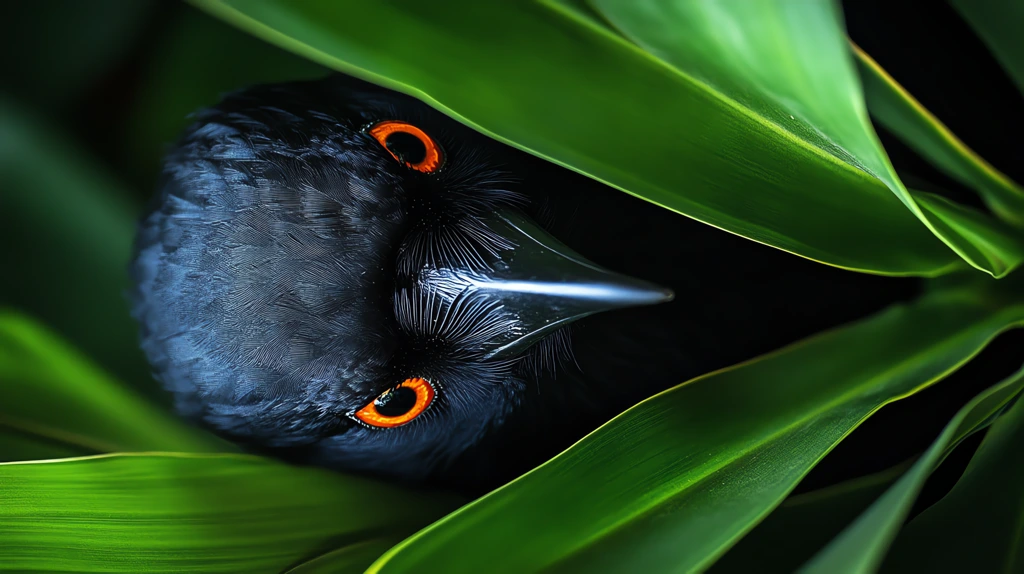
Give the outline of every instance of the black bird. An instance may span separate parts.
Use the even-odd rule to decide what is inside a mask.
[[[255,87],[233,94],[201,113],[168,155],[153,209],[140,225],[133,265],[135,316],[141,324],[141,343],[159,380],[174,394],[179,412],[240,443],[296,461],[414,481],[428,480],[470,488],[487,488],[535,464],[638,399],[701,373],[739,361],[912,295],[916,283],[839,271],[713,229],[488,139],[407,96],[334,75],[324,80]],[[673,150],[651,149],[671,163]]]

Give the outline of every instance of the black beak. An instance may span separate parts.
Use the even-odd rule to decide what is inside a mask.
[[[563,244],[523,214],[514,210],[502,210],[485,217],[486,233],[499,240],[503,247],[492,249],[483,255],[487,269],[455,269],[436,270],[419,276],[419,290],[435,296],[449,293],[453,307],[459,298],[472,300],[502,317],[500,322],[492,323],[480,345],[488,358],[506,358],[516,356],[549,333],[586,316],[609,310],[671,301],[675,295],[671,290],[607,270],[589,261]]]

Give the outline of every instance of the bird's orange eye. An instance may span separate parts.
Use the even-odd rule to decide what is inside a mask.
[[[424,173],[432,173],[440,169],[444,161],[443,153],[439,145],[422,130],[406,122],[389,120],[378,123],[370,128],[369,132],[394,158],[408,167]]]
[[[372,426],[387,428],[397,427],[410,422],[426,410],[434,399],[435,393],[434,389],[430,382],[422,378],[408,378],[396,388],[386,391],[353,415],[361,421]]]

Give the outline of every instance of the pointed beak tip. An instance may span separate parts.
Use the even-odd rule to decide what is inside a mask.
[[[675,294],[672,289],[658,286],[655,286],[649,292],[649,304],[658,304],[670,302],[674,300]]]
[[[673,290],[668,288],[662,288],[661,291],[662,297],[660,302],[672,302],[675,298],[675,294]]]

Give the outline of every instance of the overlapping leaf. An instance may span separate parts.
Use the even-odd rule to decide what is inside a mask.
[[[883,571],[890,572],[924,571],[1019,572],[1024,568],[1024,527],[1024,459],[1020,456],[1024,443],[1024,402],[1018,399],[1011,409],[995,422],[959,481],[948,494],[909,523],[897,539],[890,557],[883,565]]]
[[[850,327],[825,334],[746,364],[712,374],[652,397],[622,414],[557,457],[497,491],[465,507],[392,549],[371,570],[375,572],[409,572],[428,564],[447,572],[492,571],[534,571],[550,567],[565,571],[691,571],[703,569],[776,506],[821,457],[870,414],[888,402],[918,391],[962,364],[1001,331],[1024,320],[1024,301],[998,305],[999,298],[991,292],[961,290],[931,294],[912,306],[895,308]],[[493,555],[509,541],[516,540],[516,550],[494,564]]]
[[[804,572],[827,574],[871,572],[878,568],[929,475],[953,448],[974,431],[992,420],[1024,390],[1024,369],[1009,379],[987,390],[965,405],[950,422],[929,449],[905,475],[841,534],[803,567]]]
[[[926,109],[863,51],[854,46],[868,107],[873,117],[944,173],[977,191],[992,210],[1006,221],[1019,225],[1024,224],[1024,189],[990,165],[962,142],[937,118]]]
[[[485,133],[658,204],[748,238],[837,266],[889,274],[935,275],[963,265],[962,260],[941,243],[909,209],[916,205],[905,192],[898,198],[891,187],[892,172],[880,150],[844,149],[813,121],[788,115],[760,85],[739,101],[685,69],[669,65],[611,31],[575,7],[551,2],[338,3],[322,0],[293,3],[274,0],[200,0],[197,4],[264,38],[329,66],[412,94]],[[822,77],[823,92],[803,91],[799,97],[842,95],[845,103],[861,96],[846,83],[854,73],[834,12],[823,2],[798,29],[774,26],[748,46],[742,29],[719,34],[737,54],[765,50],[785,57],[767,62],[764,74],[775,74],[772,86],[788,79],[787,69],[800,67],[799,79]],[[750,6],[739,1],[723,9],[723,16],[689,23],[707,35]],[[812,119],[829,118],[847,134],[866,129],[866,116],[843,117],[826,108]],[[828,43],[813,48],[818,59],[804,61],[795,56],[816,38]],[[735,80],[746,66],[722,70],[722,76]],[[861,136],[858,145],[876,145],[871,134]],[[824,98],[819,106],[834,105]]]
[[[975,267],[1000,277],[1024,260],[1024,247],[1019,237],[995,247],[966,229],[962,210],[936,211],[924,207],[899,179],[870,124],[839,16],[832,2],[798,3],[782,0],[765,0],[753,4],[740,0],[713,2],[642,0],[592,0],[601,15],[634,42],[673,67],[702,80],[795,137],[839,161],[865,171],[899,197],[910,210],[953,250]],[[980,214],[969,214],[970,226],[986,230],[997,223]],[[1009,209],[1024,220],[1024,193],[1015,196],[1001,188],[994,188],[1017,200]]]
[[[709,574],[744,573],[757,571],[772,572],[794,572],[854,520],[893,484],[910,466],[909,461],[880,472],[850,480],[813,491],[791,496],[753,530],[745,536],[708,570]]]

